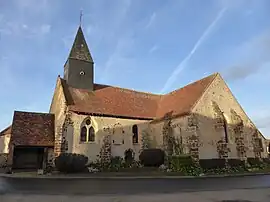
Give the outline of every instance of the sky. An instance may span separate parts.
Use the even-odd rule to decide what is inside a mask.
[[[63,66],[66,60],[80,22],[80,10],[83,10],[82,26],[86,39],[95,63],[95,82],[154,93],[166,93],[216,72],[220,73],[248,115],[266,137],[270,137],[270,94],[268,89],[270,85],[270,20],[270,0],[147,0],[90,0],[0,0],[0,130],[11,124],[14,110],[42,112],[48,112],[58,75],[63,75]]]

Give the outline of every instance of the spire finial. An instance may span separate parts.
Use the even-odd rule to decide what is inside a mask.
[[[80,13],[80,27],[82,25],[82,21],[83,11],[81,8]]]

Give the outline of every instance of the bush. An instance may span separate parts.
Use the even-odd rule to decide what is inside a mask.
[[[203,159],[199,160],[199,162],[200,166],[204,169],[216,169],[225,168],[226,163],[225,159]]]
[[[146,167],[158,167],[164,163],[165,154],[163,150],[159,149],[145,149],[140,153],[139,158],[142,165]]]
[[[245,167],[245,162],[239,159],[228,159],[228,165],[233,168],[238,167]]]
[[[119,169],[123,167],[123,161],[122,157],[118,156],[114,156],[113,158],[112,156],[110,161],[108,170],[113,171],[119,171]]]
[[[247,158],[247,162],[250,166],[254,167],[252,166],[258,166],[262,164],[262,163],[259,158]]]
[[[133,163],[134,159],[134,151],[132,149],[129,149],[125,150],[124,156],[126,156],[124,158],[125,162],[127,165],[131,165]]]
[[[268,165],[270,165],[270,159],[268,158],[263,158],[263,162],[267,164]]]
[[[80,154],[68,153],[62,153],[64,154],[60,154],[55,160],[55,165],[58,171],[65,173],[74,173],[81,172],[85,171],[87,162],[88,162],[88,157],[84,155]]]
[[[191,156],[189,155],[180,155],[176,156],[173,156],[169,157],[169,165],[171,165],[173,167],[186,166],[190,166],[194,164],[194,163]]]
[[[173,156],[168,158],[169,163],[169,167],[171,171],[175,172],[179,172],[183,174],[184,175],[190,175],[197,176],[202,172],[201,168],[194,164],[194,163],[191,156],[189,155],[181,155],[177,156]]]

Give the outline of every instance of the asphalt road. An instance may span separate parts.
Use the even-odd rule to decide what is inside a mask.
[[[51,194],[64,195],[91,195],[108,194],[112,195],[117,194],[125,195],[136,194],[153,194],[189,192],[196,191],[194,192],[203,191],[217,191],[235,189],[249,189],[270,188],[270,175],[262,175],[260,176],[234,177],[216,178],[198,178],[178,179],[174,178],[168,179],[161,178],[151,179],[57,179],[35,178],[8,178],[4,177],[0,178],[0,194],[46,194],[53,195]]]

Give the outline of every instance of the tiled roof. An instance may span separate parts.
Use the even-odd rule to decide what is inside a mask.
[[[174,115],[179,115],[190,112],[190,111],[194,105],[202,95],[205,90],[217,75],[216,73],[211,75],[177,90],[167,94],[161,95],[139,92],[127,89],[110,86],[95,84],[94,91],[90,91],[82,89],[76,89],[71,87],[66,84],[65,80],[61,79],[61,83],[63,87],[65,96],[70,110],[76,112],[94,114],[113,116],[132,118],[153,119],[160,119],[170,112]]]
[[[11,130],[12,134],[11,138],[11,142],[16,145],[21,145],[21,146],[25,145],[30,146],[54,146],[54,115],[52,114],[43,113],[23,112],[15,111],[14,114],[12,128]]]
[[[197,81],[177,90],[174,91],[165,95],[163,95],[159,102],[159,107],[157,111],[156,118],[162,118],[166,113],[170,113],[172,116],[188,114],[207,88],[212,82],[217,74],[212,74],[212,75]]]
[[[93,92],[85,90],[68,87],[69,96],[65,97],[70,97],[70,95],[73,100],[69,99],[68,103],[74,103],[68,107],[73,111],[80,112],[97,114],[118,116],[121,117],[128,117],[139,118],[152,119],[155,115],[158,105],[158,101],[160,98],[160,96],[151,94],[138,92],[126,89],[103,85],[95,84]]]
[[[2,136],[6,135],[11,134],[11,126],[8,127],[4,129],[4,130],[0,132],[0,136]]]

